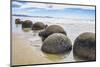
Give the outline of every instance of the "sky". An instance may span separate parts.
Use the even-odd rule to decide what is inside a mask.
[[[81,4],[86,4],[95,5],[95,0],[24,0],[25,1],[36,1],[49,2],[55,2],[64,3],[68,3]],[[23,0],[19,0],[21,1],[23,1]],[[18,0],[17,0],[17,1],[18,1]]]
[[[95,20],[95,7],[91,6],[86,6],[72,5],[68,5],[54,4],[49,4],[39,3],[27,2],[29,1],[25,2],[22,1],[20,2],[16,0],[17,1],[12,1],[12,14],[15,15],[16,14],[17,15],[21,15],[36,16],[43,16],[56,17],[65,18],[69,18],[84,19],[91,19]]]

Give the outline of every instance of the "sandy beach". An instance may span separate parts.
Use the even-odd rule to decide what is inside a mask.
[[[36,48],[37,46],[34,47],[31,43],[24,38],[20,37],[22,35],[20,34],[13,34],[12,37],[12,65],[23,65],[32,64],[36,64],[51,63],[57,63],[61,62],[62,59],[66,57],[63,55],[58,55],[46,54],[42,52],[41,51],[39,48]]]
[[[76,59],[73,57],[73,53],[72,51],[68,54],[60,55],[46,54],[41,51],[42,42],[40,37],[38,36],[38,32],[40,31],[34,31],[20,32],[16,31],[18,32],[12,32],[12,65],[20,65],[35,64],[39,64],[48,63],[52,63],[67,62],[73,62],[78,61],[82,61],[84,60]],[[87,32],[95,32],[95,28],[94,24],[56,24],[62,26],[66,31],[68,35],[68,36],[71,40],[73,44],[75,39],[80,33]]]
[[[41,53],[37,53],[39,52],[33,47],[32,46],[29,42],[24,39],[19,37],[18,34],[14,34],[12,37],[13,42],[12,43],[12,49],[13,47],[12,52],[12,64],[15,65],[22,65],[31,64],[35,63],[33,64],[37,64],[40,63],[38,64],[45,63],[51,63],[51,61],[43,57]]]

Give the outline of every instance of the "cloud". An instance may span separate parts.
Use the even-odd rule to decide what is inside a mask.
[[[19,2],[15,1],[12,2],[12,7],[17,7],[15,8],[19,7],[18,8],[22,6],[23,5]]]
[[[89,6],[85,6],[71,5],[65,5],[55,4],[51,4],[41,3],[27,2],[28,1],[24,2],[22,1],[20,2],[15,1],[14,0],[13,5],[19,7],[20,5],[21,7],[21,9],[32,9],[41,8],[49,10],[59,10],[67,8],[78,8],[90,10],[94,10],[95,8],[96,7]],[[16,5],[14,5],[14,4],[15,4]]]
[[[95,10],[95,7],[89,6],[85,6],[71,5],[67,5],[53,4],[39,3],[30,2],[22,1],[13,1],[13,3],[16,7],[16,5],[20,5],[20,9],[18,6],[16,8],[12,7],[13,8],[13,12],[12,10],[13,14],[29,15],[48,15],[53,16],[57,15],[55,16],[61,15],[59,16],[63,15],[62,16],[74,14],[72,15],[81,15],[81,13],[83,17],[83,14],[86,15],[88,14],[89,17],[90,13],[91,15],[95,15],[91,13],[94,13],[93,10]],[[91,11],[93,12],[90,12]]]
[[[14,8],[20,7],[20,5],[12,4],[12,7],[16,7]]]

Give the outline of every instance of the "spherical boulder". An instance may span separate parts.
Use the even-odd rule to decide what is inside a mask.
[[[31,28],[32,26],[32,21],[30,20],[25,20],[22,24],[22,28]]]
[[[15,24],[22,24],[22,21],[18,18],[16,19],[15,20]]]
[[[33,24],[32,29],[33,30],[40,30],[46,28],[47,25],[46,25],[41,22],[37,22]]]
[[[44,31],[40,32],[39,31],[39,36],[42,37],[42,41],[43,41],[50,35],[54,33],[61,33],[67,35],[63,28],[61,26],[57,25],[51,25],[47,27]]]
[[[69,38],[65,35],[61,33],[55,33],[53,34],[52,34],[45,39],[41,48],[42,51],[46,53],[56,54],[60,54],[68,52],[70,52],[72,48],[72,44]]]
[[[73,47],[73,52],[74,56],[78,56],[76,57],[86,60],[96,60],[96,46],[95,33],[87,32],[80,34],[75,40]]]

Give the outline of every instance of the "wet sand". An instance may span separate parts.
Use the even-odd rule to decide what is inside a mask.
[[[24,39],[19,37],[18,34],[13,34],[12,39],[13,40],[12,45],[12,64],[15,65],[22,65],[31,64],[35,63],[33,64],[37,64],[40,63],[38,64],[43,63],[51,63],[51,61],[43,57],[41,53],[38,52],[35,48],[31,46],[31,43]]]
[[[12,65],[23,65],[32,64],[36,64],[51,63],[57,63],[61,61],[58,61],[64,58],[64,56],[62,55],[56,55],[46,54],[41,52],[39,48],[39,50],[37,49],[33,46],[32,45],[31,43],[24,38],[20,37],[22,35],[20,34],[16,33],[12,35]]]
[[[68,62],[82,61],[84,60],[76,59],[74,58],[73,54],[73,50],[68,54],[58,55],[50,54],[46,54],[41,51],[41,47],[42,43],[41,39],[38,35],[38,32],[36,31],[32,32],[34,31],[21,32],[23,31],[19,31],[15,32],[12,32],[12,65],[20,65],[35,64],[40,64],[49,63],[53,63]],[[67,31],[68,36],[72,42],[73,43],[75,39],[80,33],[85,32],[95,32],[95,25],[93,24],[80,24],[82,23],[78,24],[72,24],[68,23],[70,24],[57,24],[61,26],[65,29],[66,33]]]

